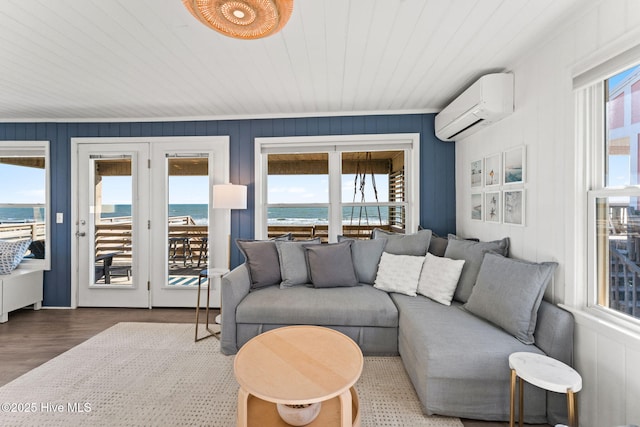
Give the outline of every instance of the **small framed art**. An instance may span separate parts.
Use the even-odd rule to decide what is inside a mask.
[[[482,220],[482,208],[483,202],[482,197],[482,193],[475,193],[471,195],[471,220]]]
[[[490,222],[500,222],[501,216],[500,217],[501,203],[501,195],[500,191],[494,191],[490,192],[484,192],[484,199],[485,221]]]
[[[471,162],[470,173],[471,171],[471,187],[474,188],[482,187],[483,183],[483,178],[482,167],[483,163],[482,159]]]
[[[503,209],[503,222],[506,224],[521,225],[525,224],[525,189],[520,189],[518,190],[505,190],[503,193],[503,200],[504,204]]]
[[[504,152],[503,159],[503,181],[505,185],[512,184],[523,184],[525,180],[526,165],[525,146],[523,145]]]
[[[484,184],[486,187],[497,186],[501,185],[502,172],[501,153],[499,153],[488,157],[485,157],[484,162]]]

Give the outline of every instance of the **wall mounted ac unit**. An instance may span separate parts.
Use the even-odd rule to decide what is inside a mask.
[[[435,118],[435,133],[440,140],[453,141],[461,139],[472,134],[489,125],[498,121],[512,113],[514,109],[513,93],[514,89],[514,79],[513,74],[507,73],[486,74],[480,78],[439,113]]]

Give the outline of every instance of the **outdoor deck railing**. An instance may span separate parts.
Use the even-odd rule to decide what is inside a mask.
[[[114,261],[130,264],[132,255],[132,228],[129,216],[108,219],[95,226],[95,240],[96,256],[117,252]],[[208,248],[208,225],[196,225],[190,216],[182,216],[180,217],[170,217],[168,224],[168,239],[175,238],[187,238],[192,260],[206,259],[206,252]],[[176,257],[182,259],[187,248],[183,245],[177,245]]]
[[[272,238],[286,234],[291,233],[293,238],[297,240],[304,239],[310,239],[320,237],[324,243],[328,240],[328,225],[323,224],[319,225],[268,225],[268,237]],[[392,229],[391,225],[385,224],[383,225],[343,225],[342,235],[346,237],[357,239],[368,239],[374,228],[379,228],[388,231],[401,231]]]
[[[0,240],[19,240],[24,239],[41,240],[45,239],[45,222],[33,222],[31,223],[14,223],[0,224]]]

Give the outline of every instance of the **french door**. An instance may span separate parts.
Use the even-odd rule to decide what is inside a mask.
[[[174,140],[163,138],[153,141],[94,141],[77,144],[77,274],[78,306],[136,307],[170,306],[175,307],[195,307],[199,282],[205,290],[207,283],[204,271],[209,267],[225,267],[227,258],[226,236],[229,232],[229,212],[211,209],[211,186],[228,181],[228,137],[215,137],[204,140],[197,138]],[[212,289],[212,306],[219,305],[219,289]]]

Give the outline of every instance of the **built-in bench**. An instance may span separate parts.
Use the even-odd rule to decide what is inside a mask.
[[[8,316],[9,312],[31,305],[33,305],[34,310],[38,310],[42,307],[43,293],[43,272],[42,263],[36,260],[23,260],[19,266],[11,273],[6,275],[0,275],[0,323],[4,323],[8,321]]]

